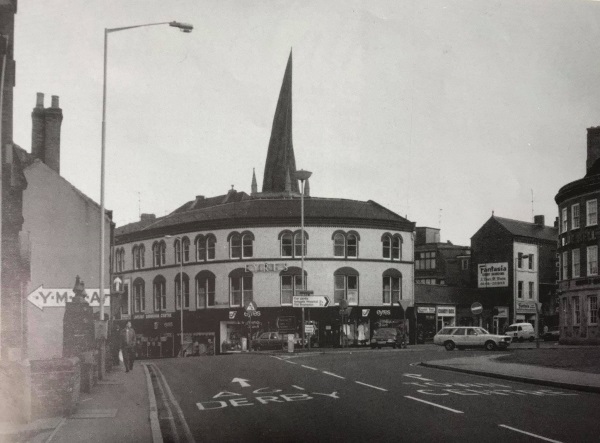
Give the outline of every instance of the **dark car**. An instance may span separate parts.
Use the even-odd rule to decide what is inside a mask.
[[[370,341],[370,345],[372,349],[378,348],[379,349],[383,346],[390,346],[395,349],[397,348],[406,347],[404,337],[401,331],[395,328],[380,328],[375,331]]]
[[[552,328],[547,331],[548,332],[543,333],[542,337],[544,341],[555,341],[559,340],[560,336],[560,333],[559,328]]]
[[[277,349],[282,349],[288,347],[288,334],[285,334],[277,332],[264,332],[259,334],[256,338],[252,340],[252,347],[254,350]],[[295,334],[294,341],[295,346],[299,346],[301,340],[298,336],[298,334]]]

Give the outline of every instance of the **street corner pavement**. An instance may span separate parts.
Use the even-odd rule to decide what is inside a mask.
[[[506,353],[469,357],[464,357],[424,362],[420,362],[422,366],[453,371],[498,378],[528,383],[582,391],[600,393],[600,374],[587,373],[576,371],[524,364],[503,362],[497,359]]]
[[[103,379],[94,386],[89,394],[83,393],[75,413],[63,419],[59,425],[41,441],[62,443],[89,442],[152,442],[153,440],[149,418],[150,414],[147,379],[143,365],[136,361],[132,371],[126,372],[122,366],[116,367],[105,375]]]

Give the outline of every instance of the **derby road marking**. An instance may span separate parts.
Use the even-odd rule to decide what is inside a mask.
[[[407,398],[424,403],[443,409],[447,410],[454,413],[463,414],[464,412],[441,405],[431,402],[427,401],[417,398],[409,396],[405,396],[405,398]]]

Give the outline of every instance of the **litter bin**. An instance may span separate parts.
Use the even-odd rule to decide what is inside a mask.
[[[288,341],[288,353],[293,353],[294,351],[294,334],[289,334],[287,335]]]

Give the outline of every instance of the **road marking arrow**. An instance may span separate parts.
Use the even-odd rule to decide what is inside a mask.
[[[420,374],[410,374],[406,373],[402,375],[408,377],[409,377],[417,379],[424,381],[433,381],[433,380],[422,377]]]
[[[240,385],[240,387],[248,387],[252,386],[248,383],[248,380],[239,378],[234,378],[232,381],[232,383],[239,383]]]

